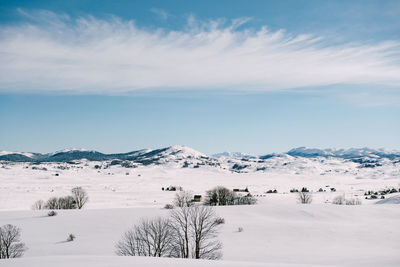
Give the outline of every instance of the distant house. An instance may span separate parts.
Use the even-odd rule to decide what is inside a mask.
[[[249,192],[248,188],[247,187],[244,189],[239,189],[237,188],[233,189],[233,192]]]
[[[201,202],[202,200],[202,196],[200,195],[194,195],[193,202]]]
[[[165,191],[181,191],[184,189],[180,186],[171,186],[173,185],[170,186],[166,188],[165,187]]]

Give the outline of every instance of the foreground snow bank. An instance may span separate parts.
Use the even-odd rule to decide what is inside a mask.
[[[133,267],[131,266],[140,267],[200,267],[253,267],[274,266],[279,267],[308,266],[310,265],[270,263],[270,264],[265,263],[247,262],[221,261],[212,261],[202,260],[161,258],[141,257],[129,257],[107,256],[52,256],[50,257],[40,257],[10,260],[4,261],[5,266],[20,267],[24,267],[28,266],[33,267],[51,267],[55,266],[60,267],[82,266],[87,267],[108,267],[112,266],[125,267]]]
[[[171,259],[148,259],[132,257],[116,257],[114,253],[114,245],[120,238],[123,232],[144,217],[164,216],[168,214],[167,210],[156,208],[139,208],[88,210],[70,210],[60,211],[56,217],[47,217],[45,211],[0,211],[0,225],[8,223],[16,225],[22,229],[22,239],[29,248],[22,259],[2,261],[1,266],[125,266],[209,266],[213,265],[220,266],[367,266],[399,266],[400,260],[400,210],[398,205],[378,205],[344,206],[325,204],[304,205],[298,204],[271,204],[262,203],[252,206],[217,207],[216,212],[227,222],[222,226],[219,238],[223,245],[223,261],[203,261]],[[76,241],[70,242],[65,241],[70,232],[76,236]],[[243,228],[243,232],[238,231],[239,226]]]

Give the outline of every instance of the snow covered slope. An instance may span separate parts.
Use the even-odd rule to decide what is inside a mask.
[[[220,230],[219,239],[223,245],[223,260],[214,262],[172,259],[149,259],[126,257],[114,257],[114,246],[124,232],[141,219],[168,215],[168,210],[153,208],[113,209],[60,211],[56,217],[46,217],[46,211],[0,211],[0,225],[10,223],[19,226],[22,230],[22,238],[29,248],[23,259],[1,262],[0,266],[68,266],[126,266],[130,264],[136,266],[306,266],[397,266],[400,261],[400,228],[400,209],[395,205],[338,206],[334,205],[303,205],[295,203],[271,203],[262,201],[258,205],[246,206],[216,207],[217,214],[226,219]],[[74,242],[64,242],[70,232],[77,236]],[[242,227],[243,231],[238,233],[238,227]]]

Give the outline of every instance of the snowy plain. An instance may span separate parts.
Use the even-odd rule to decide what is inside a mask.
[[[239,172],[232,171],[231,165],[243,161],[232,158],[220,158],[221,166],[202,165],[198,168],[182,168],[182,160],[167,160],[162,164],[154,164],[130,168],[93,161],[81,160],[76,164],[57,162],[34,164],[26,162],[3,162],[0,169],[0,225],[10,223],[22,228],[22,238],[28,248],[23,258],[1,261],[0,266],[212,266],[400,266],[400,193],[387,195],[385,200],[367,200],[363,193],[368,190],[376,191],[391,188],[400,188],[400,165],[383,159],[378,167],[370,168],[361,168],[354,162],[336,158],[312,158],[280,156],[265,160],[259,164],[257,159],[252,162],[246,161],[247,170]],[[124,232],[141,219],[167,215],[169,211],[162,208],[166,204],[171,203],[176,192],[160,190],[172,185],[179,186],[196,194],[204,195],[205,191],[219,184],[231,188],[247,188],[258,200],[258,204],[251,206],[216,207],[216,212],[227,221],[221,226],[219,238],[223,245],[223,259],[218,261],[205,261],[132,257],[119,257],[115,255],[114,246]],[[54,217],[47,217],[47,211],[31,211],[31,206],[36,200],[67,195],[74,186],[82,186],[89,193],[90,201],[83,210],[62,210]],[[298,204],[295,193],[290,193],[289,189],[306,187],[312,191],[313,203],[308,205]],[[331,200],[340,195],[361,200],[362,206],[333,205]],[[70,232],[77,236],[75,242],[64,242]],[[277,194],[265,194],[269,189],[277,189]],[[196,154],[189,158],[194,161],[203,156]],[[255,171],[260,166],[266,170]],[[238,231],[239,226],[243,228],[243,232]],[[331,192],[330,188],[335,188],[336,192]],[[326,192],[317,192],[321,188]]]

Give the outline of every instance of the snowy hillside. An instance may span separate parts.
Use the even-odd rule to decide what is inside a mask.
[[[224,153],[217,156],[208,156],[185,146],[174,146],[160,149],[146,149],[117,154],[109,154],[79,149],[71,149],[48,154],[3,152],[0,161],[0,226],[9,223],[21,227],[23,240],[29,248],[22,259],[2,261],[2,266],[144,266],[340,266],[397,266],[400,261],[399,253],[400,193],[400,159],[394,151],[350,150],[310,150],[302,148],[283,153],[271,154],[257,157],[239,153]],[[162,259],[115,256],[114,245],[124,231],[143,218],[164,216],[170,212],[162,207],[173,202],[176,192],[163,190],[168,187],[180,187],[195,194],[204,196],[207,190],[220,185],[233,189],[247,189],[259,202],[253,206],[216,207],[217,213],[225,219],[219,238],[223,245],[223,259],[217,262],[173,259]],[[30,211],[32,205],[35,201],[69,195],[72,188],[77,186],[83,187],[89,195],[89,201],[83,210],[61,210],[56,217],[47,217],[47,211]],[[305,187],[309,190],[313,200],[310,205],[298,204],[298,194],[290,191]],[[358,200],[362,205],[352,206],[332,204],[337,197]],[[74,242],[64,242],[70,232],[78,237]],[[373,192],[375,198],[371,197],[367,192]]]

